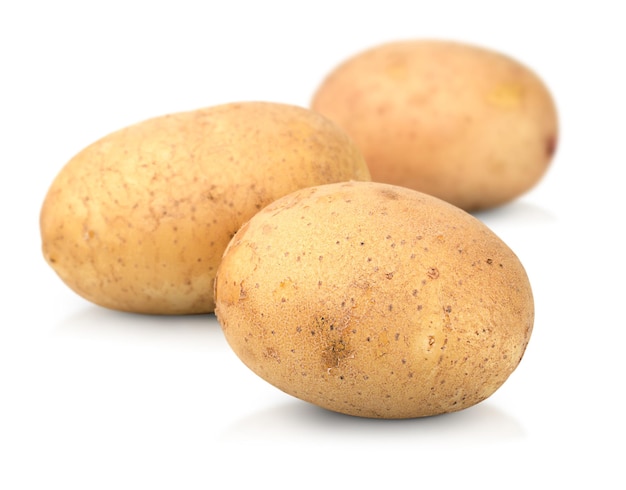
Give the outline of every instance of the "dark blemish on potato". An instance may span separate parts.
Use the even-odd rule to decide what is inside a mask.
[[[545,146],[545,150],[546,156],[549,160],[553,157],[556,151],[557,147],[558,140],[556,136],[554,135],[550,135],[546,140]]]
[[[416,290],[415,288],[412,292],[412,296],[415,297],[417,296],[418,292],[417,288]]]
[[[423,309],[423,305],[419,304],[421,305],[417,305],[417,310],[420,311]]]
[[[370,342],[371,341],[371,337],[368,336],[366,339],[367,342]]]
[[[365,242],[363,241],[361,241],[360,244],[362,246],[364,246]]]
[[[394,337],[395,340],[398,341],[400,337],[400,334],[398,333],[396,333]]]
[[[390,280],[393,278],[394,274],[394,272],[390,272],[385,274],[386,278]]]
[[[435,342],[435,338],[432,336],[428,336],[428,349],[426,350],[430,350],[434,344]]]
[[[437,279],[439,276],[439,272],[437,268],[433,267],[432,267],[427,270],[427,274],[429,278],[433,279]]]
[[[263,354],[264,357],[267,358],[274,359],[277,363],[281,363],[280,355],[279,354],[275,349],[271,348],[267,348]]]
[[[341,361],[349,358],[353,356],[346,343],[343,339],[328,339],[328,345],[322,354],[322,360],[329,373],[330,369],[338,367]]]
[[[486,260],[486,263],[490,265],[494,264],[493,263],[493,260],[490,258]]]
[[[445,307],[444,310],[446,313],[450,313],[452,310],[451,305],[450,307],[449,305]]]
[[[385,198],[391,200],[398,200],[399,196],[397,192],[391,189],[382,189],[378,192]]]
[[[320,261],[324,260],[323,259],[323,256],[319,256],[318,259]]]
[[[393,306],[394,305],[390,304],[388,306],[388,311],[392,312],[391,311],[393,310]]]

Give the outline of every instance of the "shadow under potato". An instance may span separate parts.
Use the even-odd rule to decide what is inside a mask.
[[[488,225],[494,225],[513,223],[517,226],[525,224],[550,223],[554,223],[556,219],[555,215],[544,208],[532,203],[521,200],[517,200],[495,208],[470,213],[476,218],[484,222]]]
[[[142,343],[161,342],[173,345],[199,346],[223,350],[226,346],[222,331],[214,314],[182,315],[152,315],[122,312],[108,309],[94,305],[88,305],[59,321],[55,329],[55,335],[94,340],[111,339],[125,343],[138,341]]]
[[[356,417],[330,411],[299,400],[295,399],[252,413],[229,426],[221,433],[221,441],[228,443],[292,443],[331,442],[340,440],[344,443],[389,442],[396,444],[406,444],[442,442],[499,442],[525,437],[525,432],[519,421],[504,411],[487,401],[458,412],[420,418],[387,420]]]

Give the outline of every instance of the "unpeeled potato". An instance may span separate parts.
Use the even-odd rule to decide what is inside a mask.
[[[374,180],[404,186],[434,195],[470,212],[491,208],[510,202],[533,188],[545,174],[557,147],[558,121],[555,102],[545,83],[528,67],[508,56],[490,49],[459,42],[417,39],[381,44],[356,54],[332,70],[317,89],[311,102],[311,108],[332,119],[349,134],[363,153]]]
[[[429,416],[465,409],[491,396],[519,365],[533,330],[534,312],[532,290],[525,269],[513,251],[482,222],[460,209],[432,196],[400,186],[371,182],[350,182],[324,185],[298,190],[273,202],[250,219],[232,239],[219,266],[216,281],[216,315],[235,354],[256,374],[286,393],[329,410],[362,417],[397,419]]]
[[[256,212],[277,198],[302,187],[339,181],[369,179],[368,169],[359,151],[341,129],[324,117],[305,108],[271,102],[244,102],[227,104],[154,118],[122,129],[106,136],[83,149],[66,164],[54,180],[42,205],[40,220],[43,253],[47,261],[69,287],[88,300],[105,307],[138,313],[185,314],[212,312],[214,307],[213,284],[216,270],[226,245],[240,226]]]

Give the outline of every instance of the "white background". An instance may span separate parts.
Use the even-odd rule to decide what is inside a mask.
[[[0,355],[0,489],[130,489],[266,488],[460,488],[626,488],[624,440],[624,349],[626,345],[623,172],[625,152],[626,35],[618,1],[325,1],[161,1],[54,2],[3,2],[0,10],[0,196],[2,200]],[[561,143],[549,172],[536,188],[509,206],[479,215],[520,257],[530,276],[536,300],[536,325],[524,359],[505,385],[486,401],[462,412],[433,418],[398,421],[366,420],[330,413],[290,397],[257,378],[230,351],[213,316],[158,318],[117,313],[91,305],[71,292],[42,260],[37,216],[47,188],[63,164],[86,145],[112,131],[150,117],[227,102],[255,99],[306,105],[321,79],[343,58],[380,42],[415,37],[441,37],[477,43],[505,52],[532,67],[550,85],[561,117]]]

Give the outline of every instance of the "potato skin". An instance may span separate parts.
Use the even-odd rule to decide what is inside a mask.
[[[342,130],[324,117],[305,108],[276,103],[253,101],[227,104],[153,118],[114,132],[88,146],[69,161],[55,178],[42,205],[40,220],[43,254],[49,264],[69,287],[91,302],[113,309],[139,313],[164,314],[212,313],[214,306],[213,283],[218,263],[227,244],[239,227],[257,211],[277,198],[302,187],[354,179],[370,180],[369,171],[360,153]]]
[[[371,182],[351,182],[325,185],[299,190],[270,204],[246,223],[229,243],[216,277],[216,316],[233,351],[255,373],[284,392],[330,410],[360,417],[397,419],[421,417],[456,411],[472,406],[493,394],[517,367],[529,342],[534,319],[534,302],[528,276],[516,255],[485,225],[462,210],[432,196],[398,186]]]
[[[417,39],[382,44],[356,54],[334,69],[319,86],[311,101],[311,108],[327,116],[345,129],[361,149],[370,168],[373,180],[405,186],[434,195],[470,212],[491,208],[507,203],[527,192],[541,180],[553,159],[557,144],[558,122],[555,102],[547,87],[534,72],[516,60],[490,49],[454,41]]]

